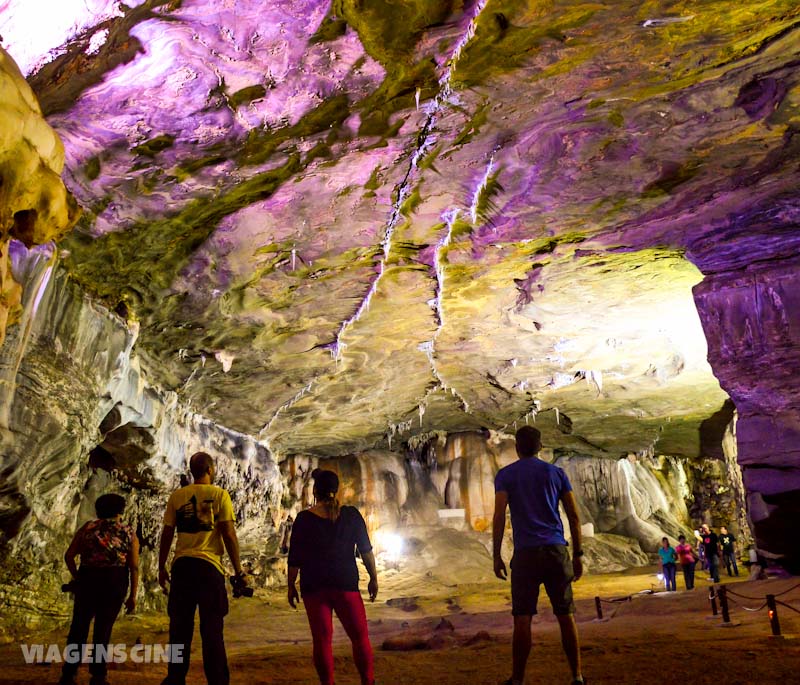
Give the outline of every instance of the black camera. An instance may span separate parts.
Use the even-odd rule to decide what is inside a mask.
[[[75,593],[78,588],[78,580],[72,580],[69,582],[61,585],[61,591],[65,593]]]
[[[254,594],[254,589],[248,586],[242,576],[235,575],[230,577],[230,583],[232,587],[232,594],[234,598],[246,597],[247,598],[252,598]]]

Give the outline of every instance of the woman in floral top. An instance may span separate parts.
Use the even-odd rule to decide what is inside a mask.
[[[65,555],[65,561],[72,577],[71,587],[74,593],[73,617],[67,641],[66,656],[59,685],[75,685],[79,663],[87,641],[90,622],[94,620],[92,660],[89,666],[91,676],[90,685],[106,685],[107,662],[105,652],[109,643],[114,622],[124,602],[128,614],[134,610],[138,583],[139,546],[137,537],[132,528],[121,521],[125,505],[124,497],[114,494],[105,494],[95,501],[97,519],[87,523],[77,531]],[[76,556],[81,556],[80,569],[75,564]],[[130,591],[126,601],[125,597],[130,578]]]

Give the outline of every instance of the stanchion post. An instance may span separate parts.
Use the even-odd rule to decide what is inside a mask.
[[[781,632],[776,603],[775,595],[770,594],[766,595],[766,599],[770,624],[773,636],[780,636]]]
[[[711,604],[712,616],[718,616],[718,611],[716,599],[716,595],[714,585],[709,590],[709,599]]]
[[[599,596],[595,596],[595,602],[597,617],[598,621],[603,619],[602,605],[601,607],[601,600]]]
[[[727,595],[727,589],[724,585],[720,585],[717,592],[719,597],[720,603],[721,612],[722,612],[723,623],[728,624],[730,623],[730,619],[728,602]]]

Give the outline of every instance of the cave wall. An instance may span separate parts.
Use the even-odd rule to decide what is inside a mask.
[[[627,564],[643,563],[660,530],[674,536],[702,519],[717,525],[737,519],[740,536],[743,488],[746,487],[750,520],[762,548],[792,560],[800,559],[793,527],[800,505],[800,444],[797,393],[791,391],[798,361],[797,220],[789,198],[783,208],[767,193],[754,204],[754,181],[772,171],[796,166],[797,137],[789,119],[791,97],[782,112],[777,110],[788,90],[794,88],[795,71],[788,64],[775,77],[761,78],[759,64],[736,69],[736,77],[689,98],[663,98],[657,106],[669,110],[672,99],[692,114],[671,135],[652,135],[647,111],[605,109],[624,99],[613,89],[582,106],[583,113],[556,104],[552,119],[570,119],[551,129],[566,131],[563,140],[552,139],[530,124],[544,112],[527,92],[518,115],[498,132],[496,120],[486,126],[485,141],[478,146],[480,123],[489,102],[514,102],[501,90],[478,92],[464,89],[458,115],[447,126],[476,138],[442,173],[433,167],[433,157],[408,176],[390,158],[421,160],[434,135],[447,138],[447,129],[434,130],[442,98],[431,100],[429,91],[421,94],[435,109],[419,109],[420,87],[403,87],[410,125],[393,131],[359,167],[362,178],[355,184],[352,165],[339,185],[326,157],[346,153],[313,147],[298,167],[326,170],[285,185],[293,189],[269,202],[273,192],[298,172],[297,164],[248,179],[229,173],[229,161],[239,158],[230,128],[214,128],[220,138],[198,153],[195,147],[196,121],[171,98],[168,113],[176,113],[187,135],[178,135],[175,150],[186,153],[187,168],[221,170],[224,182],[197,181],[197,188],[216,188],[198,212],[184,186],[157,169],[178,166],[170,135],[157,135],[163,129],[129,131],[131,144],[103,143],[102,155],[73,122],[95,121],[84,113],[116,108],[118,100],[102,89],[82,108],[59,115],[58,124],[81,153],[73,160],[72,183],[79,187],[94,219],[62,255],[71,262],[74,276],[143,317],[142,338],[151,337],[150,358],[157,358],[175,393],[155,388],[134,350],[137,326],[94,303],[68,280],[51,248],[37,251],[27,248],[58,237],[71,226],[78,214],[58,175],[64,163],[63,148],[44,120],[34,96],[5,52],[0,51],[0,340],[7,320],[19,320],[0,351],[0,604],[8,608],[14,599],[11,623],[32,627],[32,622],[63,615],[66,604],[56,587],[63,573],[60,557],[73,528],[91,516],[91,500],[109,488],[131,494],[130,521],[135,522],[144,541],[145,598],[155,604],[153,550],[166,495],[184,471],[186,455],[195,449],[207,449],[221,460],[222,483],[233,489],[247,559],[265,579],[279,577],[277,548],[288,516],[309,500],[309,469],[319,460],[307,456],[288,456],[278,466],[264,443],[208,421],[178,398],[192,398],[249,428],[259,421],[297,446],[299,427],[323,401],[329,406],[330,430],[305,430],[307,445],[330,438],[331,449],[339,449],[353,423],[374,418],[374,368],[392,368],[396,372],[384,381],[383,397],[403,400],[399,385],[411,378],[414,402],[383,407],[393,435],[399,425],[409,434],[419,406],[420,429],[443,426],[447,416],[481,426],[491,412],[535,417],[540,406],[528,390],[550,348],[526,361],[513,347],[486,354],[502,337],[528,354],[543,324],[560,358],[565,319],[583,320],[573,310],[575,285],[586,285],[586,293],[597,280],[592,272],[583,284],[564,263],[585,262],[590,268],[603,267],[606,292],[612,275],[634,270],[643,274],[645,263],[672,264],[651,277],[653,298],[636,310],[640,314],[662,304],[655,316],[663,319],[665,282],[698,276],[682,267],[684,249],[707,278],[694,291],[709,346],[709,361],[740,412],[736,434],[728,427],[720,455],[696,459],[656,456],[647,451],[615,458],[571,452],[546,452],[571,474],[587,524],[594,533],[592,560],[597,566],[615,555]],[[462,526],[467,533],[485,534],[491,520],[494,472],[515,457],[509,440],[498,433],[454,433],[420,451],[420,442],[403,451],[370,451],[342,458],[334,463],[343,476],[343,497],[364,507],[371,527]],[[505,168],[535,169],[534,159],[555,169],[593,168],[595,176],[583,180],[594,191],[600,174],[610,182],[611,170],[625,170],[608,191],[667,197],[663,211],[639,217],[630,208],[650,205],[614,203],[621,234],[602,237],[593,245],[583,242],[591,232],[559,237],[582,248],[565,250],[562,255],[549,232],[536,233],[541,243],[526,245],[541,215],[560,229],[582,227],[589,220],[580,183],[569,183],[575,194],[565,212],[564,205],[532,206],[532,198],[567,196],[558,175],[536,171],[538,186],[521,172],[517,183],[500,171]],[[619,370],[605,375],[592,369],[614,369],[604,350],[596,366],[579,365],[593,356],[576,354],[566,370],[540,379],[550,389],[542,392],[582,392],[583,433],[569,438],[577,443],[598,428],[584,429],[588,415],[617,438],[620,427],[597,411],[599,401],[620,390]],[[663,363],[630,375],[636,383],[649,383],[645,398],[653,402],[639,417],[629,395],[615,397],[628,425],[642,433],[641,417],[652,417],[645,440],[660,436],[663,449],[665,420],[675,418],[674,407],[652,408],[666,396],[665,377],[684,372],[682,357],[667,354]],[[318,46],[326,41],[310,41],[311,50],[366,63],[358,90],[379,82],[386,56],[379,40],[369,39],[369,24],[356,21],[349,3],[345,9],[354,30],[334,35],[336,51]],[[727,191],[729,198],[718,206],[707,199],[725,196],[717,186],[702,185],[726,174],[711,166],[694,178],[696,167],[692,158],[680,162],[664,159],[678,138],[694,144],[686,129],[721,137],[730,153],[707,155],[737,172]],[[185,263],[173,255],[188,226],[194,231],[192,242],[206,238],[222,216],[248,229],[241,231],[242,263],[216,269],[231,248],[231,236],[209,241],[196,259],[185,249]],[[733,139],[726,125],[708,126],[706,109],[762,134],[752,149],[775,143],[769,155],[743,170],[741,162],[748,151],[728,144]],[[280,132],[280,141],[344,131],[342,106],[315,114],[319,132],[302,115],[299,126]],[[312,285],[311,262],[324,257],[315,277],[327,276],[305,297],[313,316],[296,317],[313,323],[307,330],[290,326],[292,316],[284,318],[284,305],[303,299],[297,295],[294,278],[305,287]],[[631,141],[662,141],[644,162],[619,164],[627,157],[625,137],[606,147],[605,137],[627,118]],[[499,336],[499,319],[488,317],[477,335],[475,317],[457,318],[456,306],[471,301],[479,313],[508,312],[503,316],[516,326],[516,336]],[[376,195],[392,207],[392,216],[408,215],[408,224],[388,226],[383,248],[375,251]],[[583,127],[600,113],[610,121],[593,125],[599,145],[618,152],[601,159],[574,141],[591,139]],[[699,385],[694,375],[670,391],[702,415],[700,400],[715,393],[690,395]],[[379,267],[383,288],[366,288],[360,276],[331,280],[331,274],[344,274],[337,261],[356,266],[371,277]],[[485,358],[497,366],[490,374],[460,376],[463,358]],[[240,136],[250,143],[246,165],[272,155],[271,140]],[[259,356],[252,351],[275,316],[275,355]],[[188,207],[177,221],[153,224],[160,202],[174,208],[181,199]],[[190,332],[210,322],[225,321],[237,334],[204,338]],[[257,279],[248,271],[253,244],[274,257]],[[549,300],[564,319],[541,318],[548,301],[542,293],[546,289],[572,299],[562,308],[560,299]],[[337,197],[335,213],[346,218],[335,235],[320,198]],[[331,371],[366,368],[369,392],[354,392],[353,377]],[[308,236],[327,235],[326,241],[349,249],[334,257],[323,254]],[[200,306],[194,299],[215,303],[221,291],[224,305],[245,313],[230,324],[215,304]],[[472,261],[497,259],[496,275],[481,281]],[[522,130],[522,140],[536,140],[519,164],[516,158],[527,144],[494,143]],[[473,387],[489,388],[484,415],[467,416],[469,405],[481,405]],[[43,71],[38,82],[46,90],[72,81]],[[396,311],[419,337],[412,344],[398,334]],[[622,279],[623,302],[645,282]],[[616,356],[621,341],[594,332],[586,340],[603,339]],[[759,50],[774,62],[783,62],[790,49]],[[165,102],[149,95],[139,98],[148,114]],[[443,192],[439,177],[471,192]],[[354,315],[351,301],[340,294],[365,292]],[[385,331],[367,316],[390,312]],[[364,154],[359,136],[369,136],[376,123],[365,126],[352,145]],[[119,218],[138,217],[127,239]],[[593,307],[608,321],[612,305],[607,300]],[[246,204],[257,197],[265,202],[251,218]],[[507,206],[512,212],[479,211],[480,204]],[[474,294],[495,290],[499,295],[489,305]],[[693,188],[694,195],[669,197],[678,186]],[[363,344],[353,338],[364,309]],[[281,226],[262,235],[263,216]],[[196,88],[205,118],[209,93]],[[793,199],[795,186],[788,171],[782,181]],[[750,214],[739,217],[732,207],[753,204]],[[663,254],[647,254],[654,244],[673,246]],[[471,49],[471,55],[492,54],[488,44]],[[292,283],[285,291],[260,276]],[[394,300],[405,289],[414,295],[412,300]],[[471,213],[473,227],[455,220]],[[334,392],[331,379],[349,379]],[[464,510],[460,520],[440,513]],[[505,248],[495,259],[482,251]],[[300,33],[313,31],[306,15]],[[597,23],[593,29],[607,33],[609,23]],[[222,155],[210,145],[226,140]],[[685,208],[708,205],[688,217]],[[316,8],[317,19],[326,27],[328,19]],[[744,470],[740,480],[734,462],[738,459]],[[629,337],[641,349],[639,331]],[[164,297],[164,287],[172,283],[171,298]],[[357,201],[359,183],[368,191]],[[154,265],[167,270],[153,278]],[[763,129],[750,123],[763,116]],[[243,184],[231,192],[231,178]],[[789,42],[790,32],[774,29]],[[380,347],[380,355],[370,357],[371,348]],[[395,269],[393,259],[409,264]],[[126,87],[136,80],[119,77]],[[625,311],[621,318],[640,321]],[[91,231],[106,233],[102,242]]]
[[[0,454],[3,460],[0,487],[0,605],[3,609],[0,639],[66,617],[68,601],[58,588],[67,578],[62,556],[75,529],[94,516],[93,502],[102,492],[120,492],[129,500],[125,518],[137,529],[142,543],[142,606],[153,607],[164,603],[156,583],[157,544],[166,498],[186,472],[188,455],[202,448],[219,461],[219,483],[231,491],[244,555],[254,573],[271,573],[272,557],[277,557],[277,532],[283,488],[278,468],[266,447],[250,437],[222,428],[180,403],[175,393],[163,393],[150,386],[135,354],[136,326],[90,301],[56,265],[52,248],[28,249],[19,242],[11,242],[13,278],[24,286],[21,324],[10,328],[0,354]]]
[[[11,252],[14,278],[24,285],[23,315],[0,350],[0,447],[3,458],[3,479],[0,494],[0,598],[4,611],[1,639],[66,619],[69,602],[57,587],[67,577],[61,557],[74,530],[93,515],[93,501],[101,492],[116,491],[128,496],[127,519],[136,526],[143,544],[142,606],[154,608],[164,603],[155,582],[156,544],[166,497],[186,471],[187,455],[202,448],[219,460],[220,482],[232,492],[245,561],[261,585],[281,581],[285,563],[280,551],[289,518],[312,502],[310,473],[317,464],[335,468],[342,477],[342,501],[360,506],[380,548],[380,532],[397,531],[422,545],[455,528],[461,536],[442,538],[442,544],[461,544],[478,574],[484,561],[478,550],[488,551],[496,471],[516,459],[512,437],[500,432],[480,431],[418,436],[389,450],[374,450],[329,460],[303,455],[290,456],[277,463],[264,443],[214,424],[178,401],[178,394],[160,391],[150,384],[135,351],[137,326],[91,301],[58,266],[52,248],[29,249],[14,241]],[[548,448],[541,455],[566,469],[577,494],[587,540],[587,557],[593,571],[610,571],[648,563],[662,533],[674,537],[697,526],[697,515],[719,526],[737,508],[733,474],[720,444],[717,458],[686,459],[646,453],[607,458]],[[435,565],[435,545],[427,544],[430,564]]]
[[[371,532],[378,532],[378,553],[383,532],[415,537],[430,535],[418,530],[442,526],[480,535],[488,550],[494,502],[494,477],[497,471],[517,459],[512,435],[479,431],[435,436],[412,449],[405,445],[398,451],[374,450],[335,459],[293,457],[280,464],[290,498],[286,502],[284,520],[312,502],[310,473],[317,465],[334,470],[341,476],[341,501],[361,508]],[[705,521],[716,527],[726,524],[744,543],[750,532],[740,526],[736,513],[744,510],[744,502],[734,483],[740,476],[735,461],[699,457],[690,459],[644,453],[623,455],[616,459],[568,453],[556,453],[545,447],[541,456],[566,470],[575,491],[584,532],[590,571],[609,572],[650,563],[664,535],[674,541],[681,532],[691,539],[693,530]]]
[[[737,408],[736,442],[739,462],[747,495],[747,510],[758,546],[796,571],[800,570],[800,540],[794,532],[800,511],[800,397],[796,390],[796,379],[800,366],[800,260],[794,257],[766,259],[762,261],[754,262],[745,268],[711,273],[695,289],[695,297],[709,344],[709,360],[724,389],[729,393]]]

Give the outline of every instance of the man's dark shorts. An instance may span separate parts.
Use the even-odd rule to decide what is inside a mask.
[[[571,582],[574,576],[570,557],[565,545],[546,545],[515,550],[511,563],[512,615],[536,615],[540,584],[544,585],[555,615],[567,615],[575,612]]]

